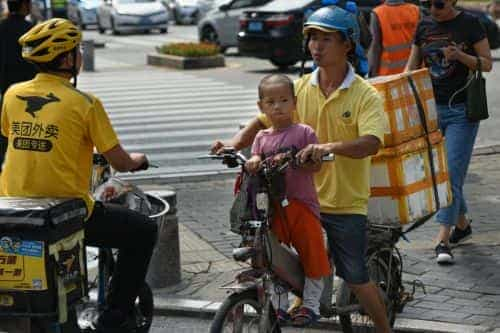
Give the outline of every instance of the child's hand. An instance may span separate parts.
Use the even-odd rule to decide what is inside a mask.
[[[248,172],[252,174],[256,174],[258,171],[260,167],[261,163],[261,158],[258,156],[254,156],[248,160],[245,164],[245,168]]]
[[[282,160],[286,158],[286,154],[284,153],[280,153],[273,156],[273,164],[278,165],[280,164]]]

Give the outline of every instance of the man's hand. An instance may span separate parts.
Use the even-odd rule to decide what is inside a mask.
[[[322,161],[322,157],[332,152],[332,144],[328,143],[323,144],[310,144],[301,150],[297,155],[298,159],[299,159],[300,163],[306,163],[310,161],[314,163],[319,163]]]
[[[245,164],[245,168],[248,172],[252,174],[256,174],[257,173],[259,169],[261,164],[261,160],[260,156],[256,155],[253,155]]]
[[[149,164],[146,155],[142,153],[130,153],[130,157],[135,165],[130,171],[134,171],[145,170],[147,169]]]
[[[219,155],[223,153],[225,149],[229,148],[227,147],[232,147],[232,145],[219,140],[216,140],[212,145],[210,150],[212,154],[214,154]]]

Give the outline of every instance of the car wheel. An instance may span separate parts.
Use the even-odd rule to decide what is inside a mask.
[[[271,58],[270,61],[273,65],[277,67],[281,70],[286,70],[287,68],[292,66],[296,64],[297,62],[297,60],[293,59],[287,59],[275,58]]]
[[[113,18],[111,18],[111,28],[113,35],[119,35],[120,33],[116,28],[115,23]]]
[[[160,31],[160,33],[165,34],[163,33],[167,33],[168,29],[167,31],[167,28],[161,28]]]
[[[213,27],[211,26],[207,26],[202,29],[201,40],[203,42],[210,43],[218,45],[220,45],[220,44],[217,33]]]
[[[105,29],[102,26],[99,19],[97,19],[97,29],[100,34],[101,34],[105,33]]]

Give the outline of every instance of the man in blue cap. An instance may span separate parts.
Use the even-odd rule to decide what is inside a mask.
[[[345,280],[373,321],[379,333],[391,332],[386,313],[385,306],[377,286],[370,280],[366,262],[367,238],[367,205],[370,192],[370,178],[371,156],[377,153],[383,142],[385,120],[382,102],[375,88],[355,73],[350,61],[356,60],[356,49],[359,45],[359,29],[354,15],[338,7],[324,7],[311,14],[304,26],[304,32],[308,40],[308,48],[318,68],[295,82],[295,92],[297,99],[296,121],[310,125],[315,131],[320,143],[308,146],[299,153],[299,158],[303,161],[310,159],[320,162],[322,156],[331,153],[336,155],[334,163],[325,163],[315,175],[315,184],[319,199],[322,224],[327,233],[329,245],[335,265],[336,274]],[[221,152],[224,146],[231,146],[237,149],[241,149],[251,144],[257,132],[269,126],[270,122],[264,114],[260,114],[243,129],[237,135],[227,142],[217,141],[212,145],[212,151]]]

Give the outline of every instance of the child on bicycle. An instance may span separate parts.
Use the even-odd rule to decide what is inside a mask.
[[[303,295],[303,305],[291,316],[287,313],[288,305],[288,297],[286,293],[273,298],[274,305],[277,310],[278,319],[282,324],[291,320],[293,325],[301,327],[310,325],[319,319],[319,301],[323,288],[323,282],[322,278],[330,274],[330,267],[322,233],[322,229],[319,218],[319,204],[313,180],[313,173],[321,169],[321,163],[311,163],[300,164],[297,168],[288,167],[285,175],[286,185],[286,201],[279,204],[273,217],[272,226],[272,231],[282,243],[293,246],[297,251],[306,276]],[[245,166],[248,172],[256,173],[260,167],[263,159],[272,155],[277,162],[282,156],[278,153],[285,148],[294,148],[298,151],[310,144],[317,144],[318,140],[312,128],[304,124],[293,123],[293,115],[296,105],[293,82],[286,75],[272,74],[263,78],[258,86],[259,98],[258,105],[261,111],[266,114],[272,124],[270,128],[260,131],[255,138],[252,148],[252,156],[247,162]]]

